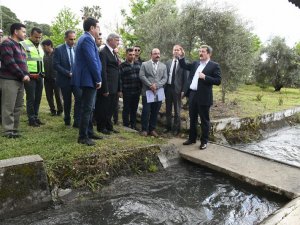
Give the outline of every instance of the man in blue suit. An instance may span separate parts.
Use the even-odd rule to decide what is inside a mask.
[[[81,88],[82,92],[81,101],[81,118],[79,130],[79,134],[78,143],[83,144],[90,146],[95,145],[95,142],[91,139],[101,139],[103,138],[94,134],[93,130],[92,117],[92,113],[94,106],[95,102],[96,90],[100,88],[102,83],[101,72],[102,72],[102,68],[95,40],[99,38],[100,28],[99,21],[93,18],[89,17],[83,22],[83,27],[85,32],[79,39],[77,45],[75,53],[75,63],[72,71],[73,73],[71,83],[75,86]]]
[[[197,129],[198,115],[200,115],[201,125],[201,135],[200,139],[201,143],[199,149],[202,150],[206,149],[209,137],[210,121],[209,113],[210,107],[213,103],[213,98],[212,85],[220,85],[221,81],[221,72],[219,64],[209,59],[212,53],[212,48],[207,45],[202,45],[199,51],[199,55],[200,61],[198,60],[191,63],[186,63],[184,57],[184,51],[182,51],[179,61],[180,66],[184,69],[190,71],[188,79],[188,89],[185,94],[185,95],[189,97],[189,112],[190,122],[189,139],[182,144],[184,145],[188,145],[196,143],[197,135]]]
[[[71,69],[74,63],[74,59],[75,53],[74,48],[76,37],[75,31],[69,30],[65,32],[65,43],[57,47],[54,53],[54,58],[53,60],[54,68],[57,72],[56,82],[57,86],[61,88],[64,104],[64,121],[67,126],[71,125],[71,117],[70,117],[72,102],[72,92],[75,100],[74,109],[74,120],[73,127],[79,128],[80,118],[80,104],[81,92],[80,88],[72,86],[71,83],[72,71]]]

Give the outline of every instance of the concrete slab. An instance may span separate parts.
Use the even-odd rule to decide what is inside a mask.
[[[185,146],[181,145],[185,140],[175,138],[168,141],[172,144],[180,148],[179,152],[182,157],[192,162],[226,174],[255,186],[259,186],[265,190],[280,194],[292,199],[300,195],[300,168],[288,165],[250,154],[227,147],[214,144],[209,144],[207,150],[199,150],[199,143],[193,145]]]
[[[260,224],[261,225],[275,225],[273,224],[280,225],[299,225],[300,221],[300,198],[296,198],[290,202],[282,208],[275,212],[273,214]]]

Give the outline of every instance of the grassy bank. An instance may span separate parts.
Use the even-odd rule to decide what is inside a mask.
[[[20,129],[23,137],[16,139],[8,139],[0,136],[0,159],[4,159],[27,155],[38,154],[44,159],[51,184],[62,186],[74,186],[78,187],[87,185],[93,188],[98,183],[100,184],[99,179],[105,180],[111,178],[115,173],[117,168],[120,168],[133,160],[132,164],[127,166],[127,170],[131,168],[135,172],[145,169],[151,169],[152,157],[153,152],[158,152],[155,148],[144,150],[148,153],[143,155],[143,150],[139,149],[140,147],[164,143],[165,140],[148,137],[142,137],[137,133],[128,132],[121,126],[116,126],[116,129],[121,130],[120,134],[104,135],[104,140],[96,140],[96,145],[91,147],[83,145],[77,143],[78,130],[64,125],[63,117],[51,116],[44,96],[43,98],[40,113],[41,120],[47,124],[37,128],[27,126],[27,118],[25,112],[25,107],[21,119]],[[148,168],[139,168],[144,166],[148,166]],[[99,171],[100,167],[104,171]],[[95,175],[98,170],[99,174]]]
[[[166,143],[166,139],[159,139],[148,137],[142,137],[137,133],[132,133],[127,131],[121,126],[115,126],[121,133],[108,136],[103,140],[97,141],[96,146],[90,147],[83,145],[77,144],[78,130],[70,127],[66,127],[63,122],[63,117],[51,117],[44,94],[43,97],[40,112],[41,120],[47,124],[36,129],[27,125],[27,119],[24,107],[24,112],[21,118],[21,124],[20,129],[23,135],[21,139],[8,139],[0,136],[0,159],[4,159],[26,155],[38,154],[44,159],[51,184],[64,187],[71,186],[79,187],[84,186],[88,186],[94,189],[106,181],[129,170],[136,172],[147,170],[154,171],[157,163],[156,153],[159,151],[156,147],[146,148],[140,148],[146,146]],[[243,85],[235,92],[227,94],[227,99],[225,104],[220,102],[221,96],[219,87],[214,88],[215,98],[215,104],[212,108],[212,119],[231,117],[253,117],[268,112],[273,112],[295,107],[300,105],[300,93],[299,89],[284,88],[280,93],[274,92],[272,88],[268,88],[263,90],[256,86],[252,85]],[[182,111],[183,117],[188,115],[188,111]]]
[[[214,87],[214,97],[215,103],[211,110],[213,119],[232,117],[237,117],[241,118],[250,117],[255,117],[260,115],[266,113],[274,112],[295,107],[300,105],[300,89],[294,88],[282,88],[280,92],[274,92],[274,87],[269,87],[262,89],[255,85],[242,85],[237,90],[226,95],[226,100],[225,104],[221,102],[221,96],[220,87]]]

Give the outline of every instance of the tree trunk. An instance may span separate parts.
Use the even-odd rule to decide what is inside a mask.
[[[222,103],[225,103],[225,99],[226,91],[223,85],[222,86],[221,92],[222,94]]]

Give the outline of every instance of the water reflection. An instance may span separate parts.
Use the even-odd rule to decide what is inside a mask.
[[[292,127],[288,127],[272,132],[264,134],[264,140],[258,142],[245,145],[236,145],[235,147],[245,151],[264,156],[300,167],[300,125]]]
[[[177,225],[192,225],[196,224],[207,225],[211,224],[215,225],[219,224],[230,225],[249,225],[257,224],[274,211],[279,208],[285,203],[284,199],[255,192],[247,186],[241,186],[234,181],[220,174],[204,169],[192,164],[183,163],[155,174],[150,174],[139,176],[118,178],[109,186],[105,188],[98,194],[88,199],[61,206],[59,209],[52,209],[8,220],[0,224],[11,225],[95,225],[117,224],[136,225],[152,224]]]

